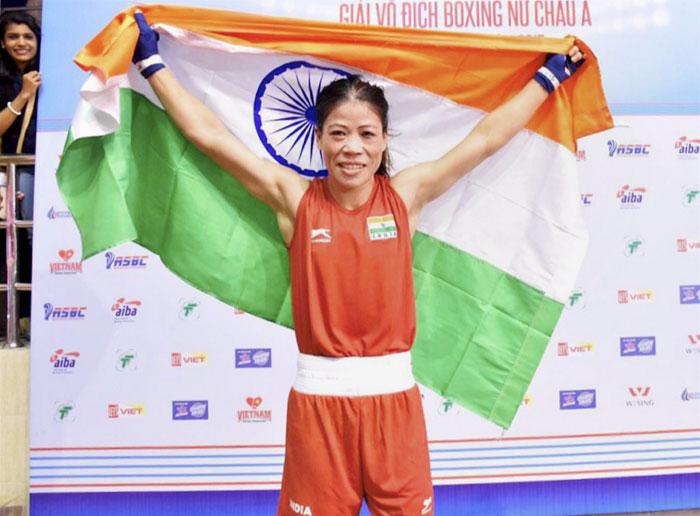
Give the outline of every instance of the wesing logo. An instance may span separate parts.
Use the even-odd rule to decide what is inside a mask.
[[[71,400],[66,402],[59,402],[55,404],[54,420],[58,422],[70,422],[75,420],[75,410],[76,406]]]
[[[204,352],[193,352],[189,353],[173,352],[171,354],[171,367],[182,367],[203,366],[207,364],[208,360],[208,355]]]
[[[635,336],[631,337],[620,337],[620,356],[647,356],[656,354],[656,345],[655,336]]]
[[[63,349],[59,348],[50,356],[49,361],[52,365],[52,370],[54,374],[63,374],[72,373],[76,366],[80,353],[75,351],[69,352],[65,352]]]
[[[461,411],[458,405],[455,404],[453,400],[443,398],[438,405],[437,410],[438,414],[442,416],[459,414]]]
[[[261,397],[257,396],[258,397],[247,397],[246,402],[249,408],[237,411],[237,421],[243,423],[259,423],[270,422],[272,418],[271,414],[271,410],[267,409],[263,410],[259,408],[263,401]]]
[[[111,308],[114,315],[114,322],[133,322],[137,316],[141,306],[142,302],[138,300],[132,300],[128,301],[124,298],[118,298]]]
[[[65,210],[57,210],[52,206],[47,213],[47,217],[50,219],[67,218],[71,218],[71,214],[69,211]]]
[[[679,289],[680,304],[700,304],[700,285],[680,285]]]
[[[87,307],[85,306],[66,306],[62,307],[53,305],[50,303],[46,303],[43,305],[44,311],[44,320],[49,321],[77,321],[85,319]]]
[[[619,144],[614,140],[607,141],[609,157],[648,157],[650,154],[651,144],[643,144],[639,143],[635,144]]]
[[[675,147],[674,147],[679,158],[686,159],[697,159],[700,154],[700,139],[690,139],[685,136],[681,136],[675,143]]]
[[[559,342],[557,345],[557,355],[563,357],[568,356],[571,354],[575,354],[588,353],[592,352],[594,348],[594,344],[591,342],[583,342],[571,345],[567,342]]]
[[[683,194],[683,206],[689,207],[698,204],[697,201],[700,197],[700,188],[696,187],[690,187],[684,189]]]
[[[586,389],[582,390],[565,390],[559,392],[560,404],[560,409],[563,410],[590,409],[596,408],[596,391],[593,389]]]
[[[684,238],[680,238],[676,240],[676,246],[677,252],[684,253],[691,251],[696,251],[700,250],[700,239],[689,240]]]
[[[252,349],[235,349],[235,368],[271,368],[271,348],[256,348]]]
[[[208,420],[208,400],[186,400],[182,401],[172,401],[172,420]]]
[[[142,404],[108,404],[108,419],[128,418],[139,417],[145,415],[145,406]]]
[[[568,298],[567,304],[565,306],[570,309],[582,309],[586,307],[585,298],[585,293],[583,289],[577,288],[571,292]]]
[[[647,386],[638,386],[634,387],[628,387],[628,392],[632,399],[625,400],[625,405],[628,407],[649,407],[654,405],[654,400],[649,397],[651,389],[651,387]]]
[[[683,401],[687,401],[700,400],[700,392],[693,392],[689,391],[686,387],[681,394],[681,398]]]
[[[125,350],[127,351],[117,350],[116,355],[115,367],[119,372],[129,371],[133,371],[137,369],[137,353],[133,350]]]
[[[70,261],[74,254],[74,249],[62,249],[58,251],[58,255],[61,259],[61,262],[54,262],[50,263],[50,274],[71,274],[82,273],[82,262],[72,262]]]
[[[622,290],[618,290],[617,294],[618,304],[631,304],[650,303],[654,302],[655,296],[655,292],[651,289],[628,290],[624,289]]]
[[[644,256],[644,241],[639,237],[633,237],[625,239],[624,252],[625,256],[630,257],[637,257]]]
[[[105,253],[106,265],[106,270],[123,270],[144,269],[147,267],[148,255],[116,255],[111,252]]]
[[[617,195],[618,201],[619,199],[620,208],[625,209],[639,208],[644,200],[644,197],[647,191],[645,187],[637,187],[633,188],[626,184],[618,190]]]
[[[200,307],[200,302],[195,299],[180,299],[180,307],[179,311],[178,316],[181,320],[185,320],[190,321],[198,320],[200,316],[199,305]]]

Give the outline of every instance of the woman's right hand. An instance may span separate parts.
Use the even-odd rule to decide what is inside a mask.
[[[20,95],[27,101],[33,95],[34,95],[41,84],[41,76],[40,72],[36,71],[32,71],[23,75],[22,82],[22,87],[20,91]]]

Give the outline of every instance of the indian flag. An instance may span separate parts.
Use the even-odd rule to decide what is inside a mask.
[[[579,72],[547,100],[528,125],[511,142],[424,209],[414,240],[414,270],[419,331],[413,350],[414,373],[418,381],[503,427],[509,426],[533,376],[573,285],[586,249],[586,229],[580,214],[575,155],[576,139],[612,126],[595,57],[581,42],[589,59]],[[159,28],[161,56],[187,89],[209,106],[236,136],[261,157],[283,163],[310,179],[325,175],[322,157],[314,141],[315,100],[325,84],[354,72],[383,87],[390,104],[391,154],[395,171],[439,156],[461,140],[484,115],[521,90],[549,53],[565,53],[574,38],[497,37],[345,25],[248,15],[235,12],[162,6],[144,6],[145,16]],[[272,212],[182,137],[130,60],[137,36],[132,7],[118,16],[76,56],[76,63],[93,73],[85,83],[57,175],[60,188],[81,232],[84,259],[123,242],[134,241],[158,254],[170,270],[201,290],[239,308],[285,326],[292,327],[288,258]],[[392,232],[392,219],[368,220],[368,231],[384,238]]]

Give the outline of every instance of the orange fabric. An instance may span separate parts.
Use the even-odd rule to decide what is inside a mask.
[[[291,390],[288,405],[285,462],[278,514],[296,516],[303,514],[330,516],[345,516],[358,513],[364,497],[373,516],[433,514],[433,495],[426,433],[419,389],[415,386],[409,390],[397,393],[377,396],[343,397],[307,395]]]
[[[374,188],[367,202],[356,210],[346,210],[335,201],[329,191],[325,180],[312,181],[297,210],[294,235],[289,248],[293,315],[299,351],[306,354],[338,357],[345,356],[372,356],[408,351],[414,340],[416,328],[412,268],[411,241],[406,207],[385,177],[375,176]],[[376,229],[372,239],[370,229],[379,228],[381,216],[386,216],[386,223],[397,228],[394,233]]]
[[[575,41],[585,50],[588,59],[579,71],[550,97],[528,124],[528,128],[575,150],[576,139],[612,127],[612,119],[604,96],[597,59],[590,49],[573,37],[559,38],[511,37],[351,25],[253,15],[229,11],[159,5],[140,6],[150,24],[165,23],[226,42],[297,54],[305,54],[341,63],[440,95],[462,104],[489,112],[519,91],[533,76],[548,53],[565,53]],[[104,79],[125,73],[129,68],[138,33],[133,17],[136,6],[117,14],[112,22],[79,52],[75,60],[84,70],[92,70]]]

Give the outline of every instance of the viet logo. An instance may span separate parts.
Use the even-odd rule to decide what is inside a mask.
[[[619,207],[623,209],[632,209],[639,208],[642,204],[647,191],[645,187],[637,187],[633,188],[626,184],[617,191],[617,198],[619,201]]]
[[[316,144],[315,134],[316,126],[316,99],[323,87],[337,79],[349,76],[349,73],[340,69],[320,66],[304,61],[293,61],[280,65],[272,70],[263,78],[258,87],[253,104],[254,125],[261,143],[273,159],[307,177],[323,177],[327,175],[321,151]]]
[[[137,368],[137,353],[133,350],[117,350],[116,353],[115,367],[118,371],[122,372],[127,371],[135,371]]]
[[[67,218],[72,218],[71,213],[67,210],[58,210],[56,209],[52,206],[47,213],[47,217],[50,219]]]
[[[644,241],[641,237],[627,237],[624,242],[624,252],[625,256],[630,257],[640,257],[645,255]]]
[[[367,218],[367,227],[370,240],[383,240],[397,238],[397,227],[392,213],[381,215],[382,216],[371,216]]]
[[[61,348],[59,348],[50,356],[49,361],[52,365],[52,372],[55,374],[68,374],[73,373],[77,363],[78,358],[80,357],[80,353],[76,351],[65,351]]]
[[[191,352],[189,353],[173,352],[171,354],[171,367],[190,367],[205,366],[208,361],[208,355],[204,352]]]
[[[62,249],[58,251],[58,255],[61,260],[62,261],[49,263],[50,267],[50,274],[73,274],[82,273],[82,262],[72,261],[71,263],[71,259],[74,255],[74,249]]]
[[[656,343],[655,336],[634,336],[630,337],[620,337],[620,355],[624,357],[629,356],[645,356],[656,355]]]
[[[644,144],[640,143],[628,144],[619,143],[615,140],[608,140],[607,144],[608,148],[609,157],[648,157],[650,154],[651,144]]]
[[[675,143],[674,147],[676,151],[678,157],[682,159],[697,159],[700,154],[700,139],[690,139],[685,136],[681,136]]]
[[[631,399],[625,400],[625,405],[630,408],[639,407],[647,407],[654,406],[654,400],[650,397],[651,387],[649,386],[637,386],[633,387],[628,387],[628,392]]]
[[[181,401],[172,401],[172,420],[208,420],[208,400],[185,400]]]
[[[43,305],[44,311],[44,320],[49,321],[80,321],[85,319],[87,308],[86,306],[55,306],[50,303],[46,303]]]
[[[596,408],[596,389],[584,389],[582,390],[567,390],[559,391],[560,409],[563,410],[590,409]]]
[[[235,368],[271,368],[271,348],[249,348],[245,349],[235,349]]]
[[[593,203],[593,193],[581,193],[580,196],[582,205],[586,207],[592,205]]]
[[[655,299],[655,292],[651,289],[642,289],[632,290],[622,289],[617,291],[617,296],[618,304],[633,304],[652,303]]]
[[[123,322],[134,322],[139,312],[142,302],[138,300],[131,300],[127,301],[126,298],[118,298],[112,306],[111,309],[114,315],[114,323]]]
[[[200,319],[200,313],[199,309],[200,303],[197,299],[179,299],[180,306],[179,307],[178,317],[182,320],[192,321]]]
[[[108,418],[111,419],[140,417],[145,415],[145,406],[142,404],[125,404],[113,403],[108,405]]]
[[[585,291],[580,288],[575,288],[571,293],[568,298],[567,302],[565,306],[570,309],[581,309],[585,308],[586,304]]]
[[[680,238],[676,240],[676,248],[677,252],[684,253],[691,251],[696,251],[700,250],[700,239],[692,239]]]
[[[680,285],[679,289],[680,304],[700,304],[700,285]]]
[[[109,270],[125,270],[144,269],[147,267],[149,256],[147,255],[116,255],[110,251],[105,253],[106,269]]]
[[[700,188],[696,186],[690,187],[685,187],[683,191],[683,198],[682,196],[683,205],[687,207],[695,206],[699,204],[698,199],[700,199]]]
[[[689,391],[686,387],[681,394],[681,399],[684,401],[689,401],[700,400],[700,392],[696,391]]]
[[[557,342],[557,355],[561,357],[565,357],[574,354],[584,354],[592,352],[594,349],[594,343],[585,341],[579,343],[573,344],[568,344],[570,343],[565,341],[563,342]]]
[[[62,401],[55,404],[54,420],[58,422],[71,422],[75,420],[76,405],[71,401]]]
[[[245,400],[249,408],[238,410],[237,413],[237,421],[243,423],[261,423],[270,422],[272,418],[272,413],[270,409],[261,409],[260,407],[263,401],[262,397],[259,396],[255,397],[247,397]]]

